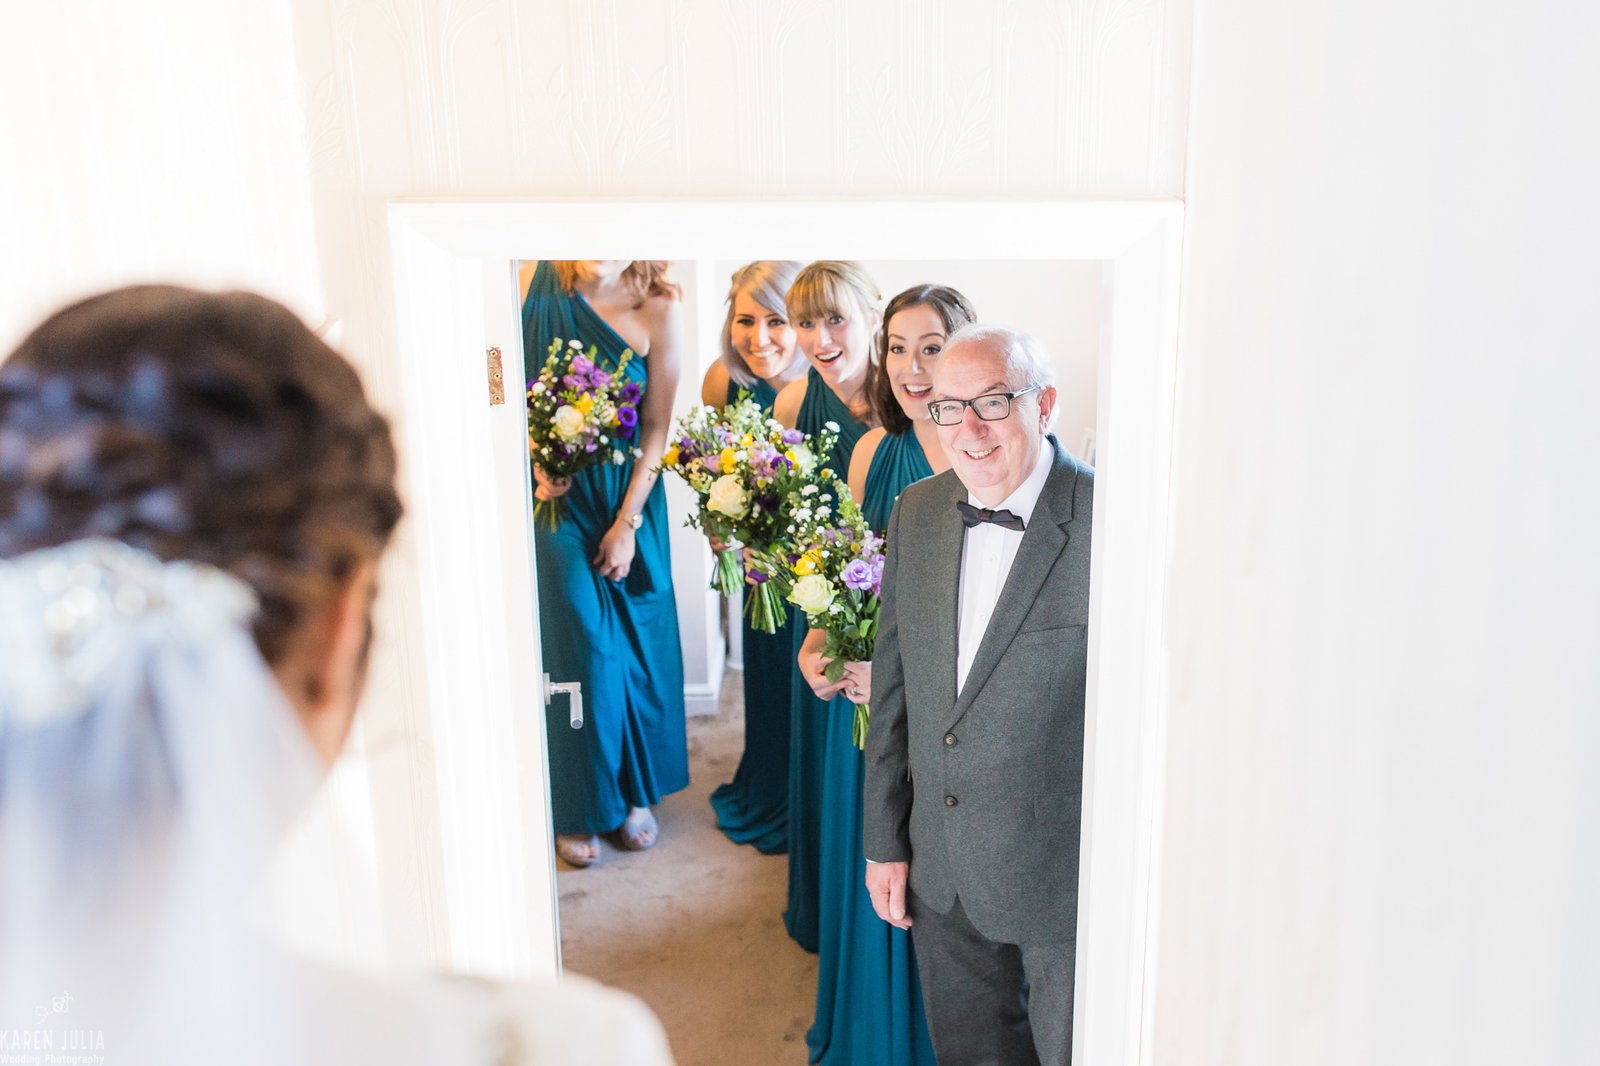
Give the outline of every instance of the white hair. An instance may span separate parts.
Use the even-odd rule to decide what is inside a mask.
[[[1054,386],[1055,370],[1053,362],[1041,343],[1029,334],[995,325],[973,323],[963,326],[950,335],[944,347],[946,353],[958,345],[974,344],[989,345],[1003,354],[1008,378],[1014,388]]]

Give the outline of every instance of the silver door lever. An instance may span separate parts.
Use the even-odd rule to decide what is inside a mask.
[[[578,729],[582,727],[584,719],[583,710],[583,702],[581,682],[553,682],[547,672],[544,676],[544,701],[547,707],[555,694],[566,694],[569,698],[571,728]]]

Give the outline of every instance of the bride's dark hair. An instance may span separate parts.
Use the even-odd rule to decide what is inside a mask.
[[[235,575],[254,588],[261,604],[255,639],[268,663],[277,663],[305,610],[319,602],[361,562],[381,555],[403,510],[395,488],[396,458],[388,422],[372,409],[353,368],[282,305],[245,292],[209,293],[171,286],[138,286],[91,297],[55,313],[27,336],[0,368],[0,559],[89,537],[113,538],[162,558],[205,562]]]

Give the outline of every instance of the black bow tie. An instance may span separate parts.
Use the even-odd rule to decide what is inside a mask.
[[[972,528],[981,523],[989,523],[1020,532],[1025,530],[1025,522],[1021,517],[1008,510],[993,510],[976,507],[964,501],[956,501],[956,507],[961,515],[965,527]]]

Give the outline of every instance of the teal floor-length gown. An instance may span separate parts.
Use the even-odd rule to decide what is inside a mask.
[[[784,854],[788,847],[788,826],[791,688],[796,668],[790,632],[785,627],[770,635],[752,627],[747,617],[743,622],[744,751],[732,781],[718,787],[710,796],[719,828],[732,842],[751,845],[764,854]],[[770,413],[777,391],[761,378],[746,387],[730,381],[726,403],[733,404],[743,390]]]
[[[585,836],[617,830],[632,807],[647,807],[689,784],[682,658],[670,561],[668,517],[663,486],[658,479],[648,496],[629,574],[620,582],[601,577],[591,561],[621,507],[634,467],[631,450],[624,464],[602,463],[576,475],[566,496],[568,514],[554,533],[538,527],[535,542],[543,669],[555,681],[581,681],[586,715],[582,729],[570,728],[567,700],[557,696],[546,710],[554,832]],[[551,263],[539,263],[523,306],[525,369],[530,382],[543,366],[552,337],[596,346],[598,364],[613,370],[627,344],[579,294],[566,294]],[[649,388],[648,359],[637,354],[624,372],[644,389]]]
[[[827,701],[818,699],[796,667],[791,686],[791,740],[789,774],[789,875],[787,908],[783,917],[788,934],[807,951],[818,951],[820,835],[823,816],[821,788],[823,759],[828,742],[828,723],[834,715],[851,714],[853,705],[842,696]],[[867,427],[854,417],[814,368],[808,371],[806,392],[796,419],[796,429],[816,437],[830,420],[840,427],[834,451],[823,458],[842,481],[847,477],[851,453]],[[788,624],[792,631],[790,657],[797,657],[808,629],[804,613],[792,608]]]
[[[866,889],[862,823],[864,755],[852,742],[853,707],[849,700],[830,701],[821,766],[822,819],[820,840],[819,975],[814,1023],[807,1035],[810,1062],[838,1066],[867,1062],[883,1066],[934,1066],[935,1060],[928,1032],[910,935],[877,918]],[[913,429],[885,436],[872,457],[861,502],[864,519],[877,531],[886,530],[893,504],[905,487],[933,474]]]

